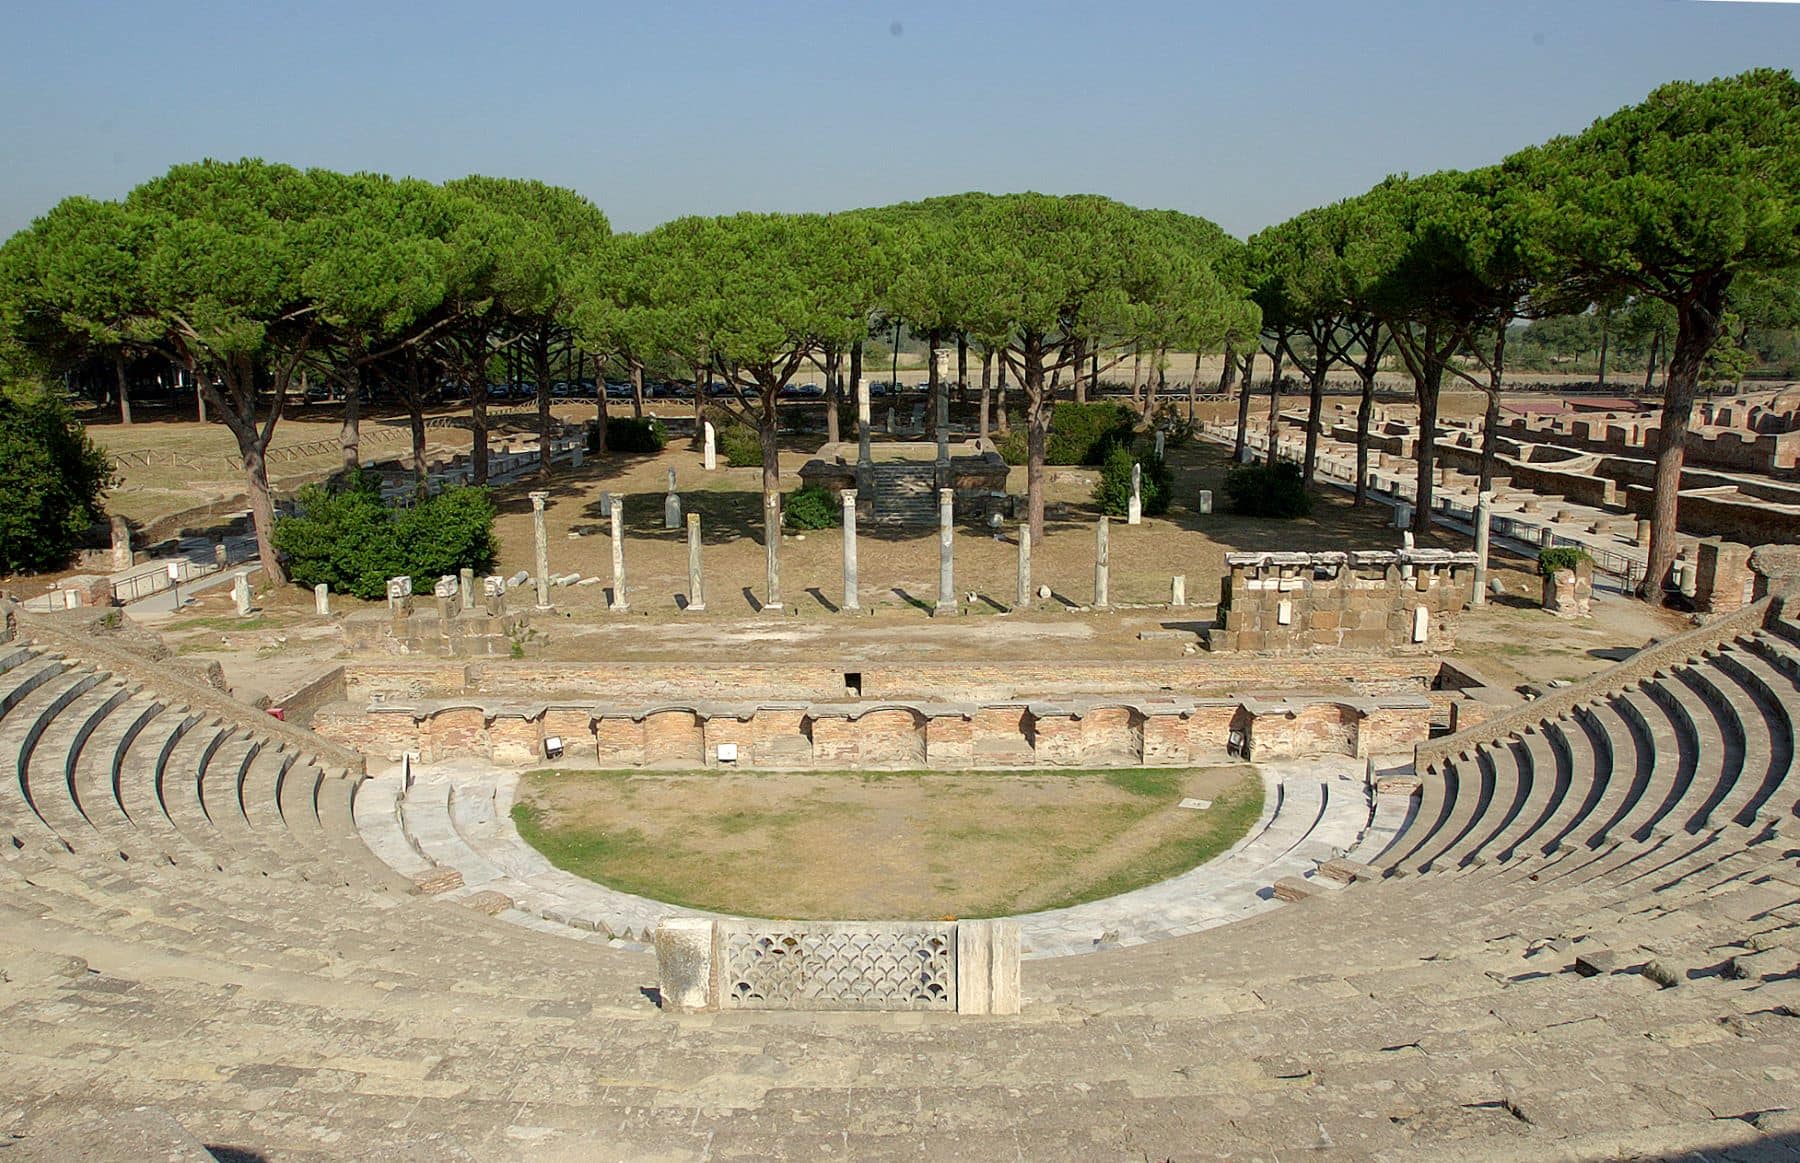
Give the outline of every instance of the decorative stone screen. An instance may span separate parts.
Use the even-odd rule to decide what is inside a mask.
[[[730,919],[681,918],[664,921],[655,934],[664,1010],[803,1010],[919,1011],[970,1014],[1014,1014],[1018,1013],[1020,943],[1017,925],[1009,921],[931,922],[789,922]]]
[[[955,924],[945,923],[900,924],[814,923],[785,927],[767,923],[725,922],[720,927],[723,960],[720,1005],[722,1009],[955,1010]]]

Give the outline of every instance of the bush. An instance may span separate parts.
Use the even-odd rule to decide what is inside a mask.
[[[0,574],[59,569],[67,565],[90,527],[102,518],[101,497],[111,481],[112,463],[61,402],[36,388],[22,387],[0,390],[0,461],[7,469],[0,477]]]
[[[759,434],[755,429],[740,423],[727,423],[717,427],[715,433],[718,453],[724,457],[728,465],[735,467],[759,467],[762,463],[762,454]]]
[[[1053,406],[1046,444],[1045,464],[1062,466],[1103,464],[1109,450],[1116,445],[1130,445],[1135,425],[1134,413],[1124,406],[1113,402],[1078,403],[1064,402]],[[1028,451],[1026,423],[1020,419],[1007,435],[999,439],[997,446],[1004,461],[1012,465],[1026,464]]]
[[[1577,571],[1581,562],[1592,561],[1591,557],[1585,550],[1575,546],[1555,546],[1541,549],[1538,556],[1538,571],[1541,576],[1549,577],[1559,570]]]
[[[1138,461],[1129,448],[1120,445],[1113,448],[1106,457],[1093,493],[1094,499],[1109,516],[1128,516],[1131,487],[1132,468]],[[1151,456],[1142,460],[1142,513],[1152,516],[1164,514],[1170,506],[1173,490],[1172,474],[1165,461]]]
[[[784,505],[784,524],[790,528],[808,530],[837,527],[841,522],[840,498],[822,486],[807,486],[787,495]]]
[[[279,519],[273,533],[274,546],[286,556],[292,581],[309,588],[322,582],[333,591],[371,600],[384,597],[389,577],[412,576],[416,592],[428,592],[438,577],[469,568],[484,574],[495,560],[494,507],[485,487],[453,488],[407,509],[390,508],[381,501],[378,474],[362,473],[342,490],[310,485],[298,494],[299,515]]]
[[[651,417],[612,420],[608,423],[606,442],[609,451],[623,453],[657,453],[663,450],[667,442],[666,429],[659,419]]]
[[[1310,515],[1312,508],[1312,498],[1306,487],[1300,466],[1290,461],[1279,461],[1272,467],[1261,463],[1236,466],[1227,472],[1223,486],[1229,510],[1240,515],[1266,518],[1289,519]]]

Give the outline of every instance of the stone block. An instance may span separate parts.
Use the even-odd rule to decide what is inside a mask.
[[[698,1011],[716,1008],[714,961],[715,922],[701,918],[671,918],[661,921],[656,930],[654,940],[659,970],[659,995],[662,1008],[669,1012]]]

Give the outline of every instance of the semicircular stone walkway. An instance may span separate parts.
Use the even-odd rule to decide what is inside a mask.
[[[629,894],[557,868],[518,834],[510,815],[520,774],[463,759],[414,769],[410,789],[401,766],[375,771],[357,789],[353,811],[358,828],[370,848],[400,874],[440,888],[443,895],[521,924],[580,940],[629,945],[648,944],[662,919],[719,915]],[[1248,833],[1223,854],[1177,876],[1099,901],[1018,916],[1024,957],[1067,956],[1188,935],[1277,907],[1276,881],[1299,877],[1328,892],[1342,885],[1317,873],[1320,865],[1336,857],[1380,851],[1405,819],[1408,798],[1387,796],[1377,811],[1361,760],[1329,756],[1258,764],[1264,784],[1264,810]]]

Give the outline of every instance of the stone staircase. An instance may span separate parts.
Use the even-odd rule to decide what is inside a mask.
[[[877,463],[872,466],[874,493],[873,519],[876,524],[894,526],[936,526],[938,518],[935,466],[900,463]]]

